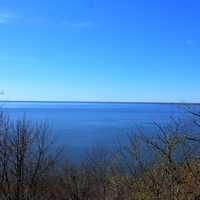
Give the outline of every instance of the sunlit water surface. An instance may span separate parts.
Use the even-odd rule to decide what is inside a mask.
[[[144,104],[96,103],[48,103],[12,102],[2,104],[2,109],[9,114],[12,119],[16,119],[24,117],[33,121],[47,121],[52,134],[55,138],[55,142],[67,146],[74,158],[79,158],[81,154],[95,145],[103,145],[104,147],[111,148],[115,146],[118,141],[126,142],[127,134],[136,133],[140,127],[140,129],[144,130],[145,134],[153,134],[155,131],[154,122],[164,125],[170,124],[172,119],[178,119],[187,123],[189,123],[192,116],[188,114],[186,106],[173,104]],[[199,106],[195,106],[195,110],[199,108]]]

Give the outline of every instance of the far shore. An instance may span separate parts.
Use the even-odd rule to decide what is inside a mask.
[[[133,102],[127,101],[58,101],[60,100],[56,101],[38,100],[0,100],[0,103],[18,103],[81,103],[86,104],[84,103],[103,104],[158,104],[175,105],[200,105],[200,102],[155,102],[141,102],[137,101]]]

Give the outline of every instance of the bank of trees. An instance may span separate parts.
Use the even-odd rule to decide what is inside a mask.
[[[198,133],[200,129],[199,122],[200,117],[198,113],[192,114],[194,118],[195,131],[183,127],[181,123],[174,120],[170,126],[163,127],[156,123],[153,125],[157,128],[156,134],[149,135],[143,132],[128,136],[129,142],[127,145],[119,144],[117,150],[111,152],[99,146],[94,147],[82,160],[81,164],[76,165],[68,160],[66,151],[56,146],[49,134],[48,127],[45,123],[35,124],[24,119],[16,121],[10,120],[9,117],[1,113],[0,118],[0,199],[5,200],[110,200],[160,200],[192,199],[196,200],[200,199],[200,137]]]

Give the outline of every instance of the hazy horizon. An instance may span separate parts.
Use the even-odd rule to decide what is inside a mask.
[[[12,103],[44,103],[100,103],[107,104],[105,103],[112,104],[183,104],[181,105],[188,104],[195,104],[199,105],[200,103],[200,102],[170,102],[164,101],[166,102],[158,101],[89,101],[85,100],[81,101],[76,101],[70,100],[72,101],[64,100],[0,100],[0,102],[7,103],[5,102]]]

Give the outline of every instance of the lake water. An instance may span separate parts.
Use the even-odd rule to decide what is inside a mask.
[[[23,116],[34,121],[47,120],[51,130],[57,141],[68,146],[77,156],[86,149],[88,149],[97,144],[101,144],[108,147],[115,145],[117,140],[125,141],[127,134],[133,133],[137,131],[137,127],[142,127],[148,135],[151,133],[153,129],[152,123],[155,122],[165,125],[170,123],[171,118],[181,119],[187,121],[189,116],[185,109],[186,107],[182,105],[170,104],[148,104],[102,103],[39,103],[23,102],[13,103],[9,102],[2,105],[4,111],[9,113],[10,117],[15,119],[23,117]]]

